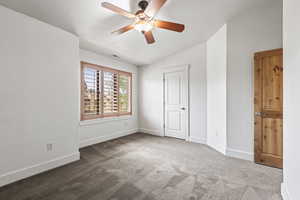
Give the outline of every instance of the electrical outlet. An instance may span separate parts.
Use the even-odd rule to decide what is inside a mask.
[[[53,144],[47,144],[46,146],[47,152],[49,152],[53,150]]]

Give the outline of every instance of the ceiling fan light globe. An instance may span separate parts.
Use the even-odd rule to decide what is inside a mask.
[[[139,23],[135,24],[135,29],[139,31],[140,32],[147,32],[152,30],[154,26],[153,25],[152,23]]]

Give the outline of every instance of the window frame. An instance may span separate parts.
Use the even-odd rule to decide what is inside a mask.
[[[82,61],[81,60],[80,81],[80,111],[80,120],[82,121],[107,118],[112,117],[114,117],[127,116],[132,115],[132,73],[115,69],[98,65]],[[101,76],[101,94],[100,96],[101,100],[101,114],[88,116],[84,114],[84,93],[85,95],[84,88],[84,69],[86,68],[90,68],[96,70],[102,71]],[[103,72],[107,72],[116,73],[118,74],[118,87],[117,91],[118,97],[118,112],[116,113],[112,113],[104,114],[103,109],[104,111],[103,102],[103,91],[104,86],[103,81]],[[130,107],[129,112],[120,112],[119,89],[119,75],[121,74],[129,77],[129,90],[128,90],[130,94],[128,95],[129,99],[128,107],[129,106]]]

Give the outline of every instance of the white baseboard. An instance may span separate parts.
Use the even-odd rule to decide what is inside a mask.
[[[82,148],[96,144],[111,140],[115,139],[132,134],[136,133],[140,130],[138,129],[131,129],[133,130],[129,130],[120,132],[113,133],[111,134],[107,134],[103,136],[98,137],[85,140],[81,141],[80,142],[80,148]]]
[[[0,187],[21,180],[41,173],[50,170],[67,164],[78,160],[80,159],[80,154],[81,153],[77,152],[76,153],[69,155],[61,157],[45,162],[35,165],[18,170],[10,172],[0,176]]]
[[[207,143],[207,146],[220,153],[226,156],[228,156],[226,153],[226,146],[224,146],[220,144],[209,143],[209,140]]]
[[[252,153],[242,151],[234,149],[228,148],[226,150],[226,156],[232,157],[236,158],[250,161],[254,161],[254,154]]]
[[[283,183],[281,185],[281,193],[283,200],[290,200],[286,185],[287,184]]]
[[[139,132],[140,132],[153,135],[158,136],[164,136],[163,133],[162,133],[158,130],[153,130],[141,128],[140,127]]]
[[[202,138],[201,138],[190,137],[190,140],[188,141],[195,143],[203,144],[207,144],[206,139]]]

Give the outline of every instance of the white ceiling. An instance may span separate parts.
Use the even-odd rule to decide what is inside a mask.
[[[118,36],[110,34],[111,32],[123,26],[131,23],[131,20],[115,14],[99,6],[103,0],[0,0],[0,4],[66,30],[79,36],[81,48],[108,55],[116,54],[123,60],[134,64],[141,65],[148,64],[186,48],[190,47],[197,43],[204,42],[224,24],[228,19],[245,10],[265,3],[272,2],[272,0],[169,0],[161,10],[156,18],[186,24],[186,29],[184,33],[179,33],[157,29],[153,31],[156,39],[156,43],[152,45],[147,44],[142,34],[134,30]],[[105,0],[125,9],[134,12],[138,10],[137,6],[138,0]]]

